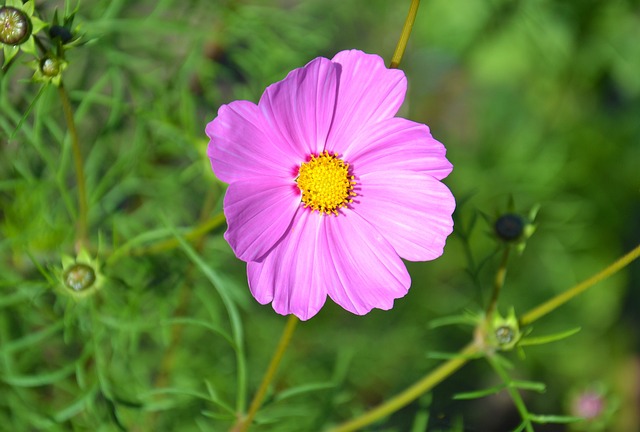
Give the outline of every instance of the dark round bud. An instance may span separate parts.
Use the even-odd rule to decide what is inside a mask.
[[[57,76],[60,72],[60,62],[56,59],[49,58],[45,58],[40,61],[40,68],[43,75],[47,77],[53,77]]]
[[[505,214],[497,219],[494,225],[495,232],[497,236],[506,241],[512,241],[518,239],[522,234],[525,227],[525,222],[522,217],[516,214]]]
[[[68,43],[74,37],[70,30],[66,27],[58,25],[52,25],[49,30],[49,34],[51,39],[60,38],[61,42],[64,44]]]
[[[495,329],[495,334],[497,342],[501,345],[506,345],[510,343],[514,340],[515,334],[514,330],[510,326],[504,325],[499,327]]]
[[[30,19],[23,11],[13,7],[8,6],[0,7],[0,42],[7,45],[15,46],[24,43],[31,35],[32,25]]]
[[[80,263],[76,263],[69,267],[64,274],[64,282],[67,287],[77,292],[85,291],[93,285],[96,279],[96,276],[93,268],[88,265]]]

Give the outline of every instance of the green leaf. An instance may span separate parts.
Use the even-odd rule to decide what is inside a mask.
[[[527,381],[513,380],[510,384],[512,387],[524,390],[528,390],[543,393],[546,391],[546,384],[539,382],[531,381]]]
[[[162,324],[163,325],[185,324],[190,325],[199,326],[209,330],[223,337],[231,346],[234,350],[238,349],[234,341],[228,333],[219,327],[211,323],[202,320],[191,318],[178,317],[163,321]]]
[[[335,383],[331,382],[320,382],[318,383],[311,383],[305,384],[288,389],[281,392],[277,394],[274,398],[274,402],[282,401],[288,398],[315,391],[328,389],[336,387]]]
[[[79,414],[85,410],[86,405],[88,401],[93,399],[96,396],[98,388],[98,383],[96,382],[89,390],[85,392],[79,397],[66,407],[60,410],[52,416],[56,422],[61,423],[66,421]]]
[[[501,384],[482,390],[470,392],[458,393],[453,396],[453,400],[465,400],[482,398],[488,396],[493,395],[498,393],[506,388],[506,384]]]
[[[223,409],[233,417],[237,416],[235,412],[231,406],[222,400],[215,389],[208,380],[204,380],[207,390],[209,394],[210,400]]]
[[[64,325],[63,321],[59,321],[39,331],[31,333],[24,337],[6,343],[0,346],[0,354],[6,354],[29,347],[33,345],[36,345],[43,341],[45,341],[61,330]]]
[[[227,421],[231,421],[235,420],[237,416],[235,414],[223,413],[217,413],[212,411],[205,410],[200,412],[203,416],[217,420]]]
[[[521,339],[518,344],[520,346],[526,346],[539,345],[557,341],[567,338],[577,333],[581,330],[581,327],[577,327],[572,329],[562,332],[549,335],[530,338],[529,337]]]
[[[74,373],[76,369],[75,363],[72,363],[64,367],[54,371],[41,374],[31,375],[16,375],[0,377],[1,380],[10,385],[21,387],[35,387],[53,384],[66,378]]]
[[[42,85],[34,98],[30,103],[28,107],[24,111],[14,130],[11,134],[9,138],[11,140],[15,139],[16,134],[19,132],[23,124],[29,116],[30,113],[41,96],[47,85]]]
[[[419,406],[418,412],[417,412],[412,423],[411,432],[422,432],[426,431],[428,426],[430,414],[430,408],[433,397],[432,393],[427,393],[420,398],[418,402]]]
[[[478,318],[470,314],[463,314],[461,315],[447,316],[431,320],[428,324],[429,329],[434,329],[440,327],[452,325],[465,325],[476,326],[478,323]]]
[[[540,415],[530,414],[529,419],[533,422],[541,424],[552,423],[572,423],[581,421],[585,420],[581,417],[572,416],[552,415]]]
[[[244,342],[243,329],[238,310],[235,304],[231,299],[231,295],[226,290],[226,286],[217,271],[207,264],[202,259],[190,245],[170,227],[183,250],[209,280],[221,298],[226,309],[231,323],[233,339],[237,348],[236,351],[236,358],[238,378],[236,409],[240,412],[244,411],[246,400],[246,360],[244,357]]]

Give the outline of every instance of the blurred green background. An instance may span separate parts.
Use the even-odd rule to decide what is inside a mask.
[[[235,350],[216,330],[231,334],[227,312],[210,280],[181,247],[109,258],[130,240],[143,247],[185,232],[220,213],[224,186],[212,175],[206,155],[205,124],[213,119],[220,105],[239,98],[257,101],[265,87],[318,56],[332,57],[339,50],[357,48],[390,60],[410,3],[380,0],[162,1],[80,1],[75,22],[85,44],[68,52],[64,82],[73,104],[85,163],[90,210],[92,253],[102,261],[107,283],[96,295],[79,303],[55,289],[54,272],[64,254],[73,255],[76,190],[70,144],[57,90],[32,83],[25,53],[0,78],[0,430],[187,431],[229,429],[234,419],[219,404],[235,407],[238,392]],[[471,338],[470,327],[429,328],[432,319],[485,308],[498,260],[490,221],[507,210],[511,198],[522,215],[538,204],[537,230],[521,255],[512,258],[499,308],[505,314],[511,306],[520,314],[598,271],[640,241],[640,2],[632,0],[582,1],[508,0],[423,0],[401,68],[409,78],[408,94],[400,115],[429,125],[434,136],[445,144],[455,171],[445,180],[457,198],[456,227],[441,258],[431,263],[409,263],[413,289],[390,310],[355,317],[329,302],[315,318],[299,326],[255,431],[317,431],[349,419],[401,391],[439,363],[429,353],[456,351]],[[570,415],[577,396],[592,390],[602,397],[605,409],[593,422],[535,427],[541,431],[587,430],[640,431],[640,266],[636,263],[535,324],[537,335],[581,327],[581,332],[561,342],[526,349],[526,359],[511,355],[514,377],[547,383],[547,392],[522,394],[531,412]],[[520,423],[512,402],[505,394],[469,401],[452,400],[454,394],[495,386],[500,382],[484,361],[466,366],[427,396],[367,430],[384,431],[511,431]],[[250,297],[244,269],[222,238],[222,225],[192,246],[240,310],[248,374],[247,397],[255,392],[286,320]],[[75,5],[38,0],[36,12],[45,22]]]

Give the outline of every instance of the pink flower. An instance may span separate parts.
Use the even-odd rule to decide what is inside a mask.
[[[372,308],[390,309],[395,299],[405,296],[412,281],[401,258],[413,261],[433,260],[442,254],[446,238],[452,232],[455,201],[449,189],[439,181],[453,170],[442,144],[432,138],[427,126],[395,116],[405,97],[406,79],[402,71],[387,69],[379,56],[353,50],[339,52],[332,60],[320,57],[289,73],[285,79],[268,87],[257,105],[248,101],[236,101],[220,107],[218,116],[205,127],[209,138],[208,155],[217,178],[229,184],[224,201],[224,211],[229,225],[225,237],[238,258],[246,262],[250,290],[258,302],[271,305],[278,314],[294,314],[302,320],[308,320],[322,308],[327,296],[348,311],[360,315],[368,313]]]

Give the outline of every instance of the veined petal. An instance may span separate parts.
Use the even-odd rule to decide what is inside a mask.
[[[405,76],[403,71],[396,69],[387,69],[381,57],[377,55],[366,54],[358,50],[348,50],[339,53],[331,60],[339,65],[339,83],[334,120],[326,149],[332,152],[342,153],[344,148],[357,137],[359,133],[374,124],[386,119],[391,118],[396,114],[404,99],[407,85]]]
[[[248,101],[236,101],[226,105],[222,105],[218,112],[218,116],[206,126],[206,132],[210,139],[207,151],[214,172],[219,179],[227,183],[263,176],[294,179],[295,175],[294,170],[300,163],[298,158],[287,152],[279,144],[278,138],[274,135],[257,105]]]
[[[426,125],[401,118],[392,118],[378,123],[358,135],[343,152],[345,159],[359,175],[374,171],[400,171],[405,170],[425,172],[439,180],[447,176],[452,171],[452,164],[445,158],[446,150],[443,145],[432,137]]]
[[[295,214],[300,206],[300,192],[293,182],[274,178],[266,178],[234,182],[229,185],[224,200],[224,211],[228,224],[228,229],[224,236],[238,258],[244,261],[254,261],[259,260],[279,241],[291,224]]]
[[[295,170],[300,164],[300,159],[283,149],[278,143],[279,138],[274,135],[257,105],[248,101],[236,101],[226,105],[222,105],[218,111],[218,116],[206,126],[206,132],[210,139],[207,151],[215,175],[224,182],[228,183],[263,176],[294,179],[295,175]]]
[[[418,172],[390,170],[372,172],[359,177],[359,187],[357,201],[353,206],[353,210],[378,229],[401,257],[411,261],[422,261],[434,259],[442,255],[447,236],[452,232],[453,226],[452,214],[455,207],[455,200],[447,186],[427,174]]]
[[[262,96],[258,104],[274,134],[278,136],[280,146],[287,148],[288,152],[303,160],[311,154],[317,154],[323,151],[334,113],[337,85],[337,66],[326,58],[317,58],[302,68],[296,69],[289,73],[285,79],[268,87]]]
[[[369,223],[357,214],[351,211],[336,217],[325,217],[328,251],[326,258],[332,262],[336,272],[338,282],[327,285],[328,293],[332,300],[348,311],[360,315],[366,314],[373,308],[387,310],[392,308],[394,300],[404,296],[408,291],[411,281],[404,264],[388,241]]]
[[[323,263],[323,256],[327,252],[323,225],[324,216],[302,209],[297,214],[287,234],[262,262],[248,262],[247,271],[250,289],[256,300],[262,304],[272,303],[274,310],[281,315],[293,314],[302,320],[307,320],[316,314],[325,303],[327,294],[326,287],[332,276],[324,273],[326,267]]]

